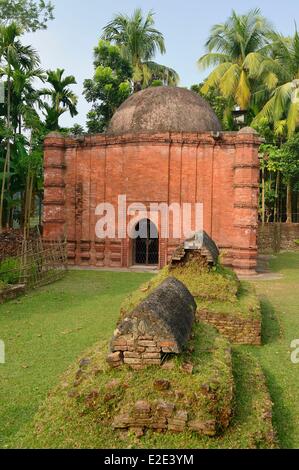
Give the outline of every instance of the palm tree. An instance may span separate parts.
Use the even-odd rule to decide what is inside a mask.
[[[9,189],[10,178],[11,142],[13,136],[12,119],[12,76],[15,70],[20,69],[27,71],[35,67],[39,64],[39,58],[37,52],[30,46],[23,46],[19,38],[22,33],[22,29],[14,22],[7,26],[0,25],[0,56],[1,66],[0,75],[6,77],[7,85],[7,94],[6,117],[7,134],[6,153],[2,177],[0,201],[0,232],[2,231],[3,219],[4,198],[5,194],[5,186],[6,182]]]
[[[179,80],[178,74],[172,69],[156,63],[152,60],[157,52],[164,54],[166,51],[163,34],[154,27],[154,15],[153,11],[148,12],[144,19],[142,9],[136,9],[131,17],[121,14],[115,16],[113,20],[104,27],[102,38],[115,43],[121,48],[122,55],[131,63],[134,72],[133,79],[134,91],[137,91],[144,87],[148,86],[152,80],[160,80],[166,85],[176,85]]]
[[[296,28],[294,37],[285,37],[278,33],[272,33],[271,38],[272,39],[271,48],[273,60],[270,64],[276,77],[276,86],[273,86],[272,92],[268,100],[253,121],[253,125],[258,125],[265,120],[269,123],[273,123],[275,129],[281,127],[286,127],[288,140],[292,137],[299,125],[299,35]],[[293,178],[289,176],[285,178],[287,189],[286,202],[287,222],[292,222],[292,189]]]
[[[289,138],[293,135],[299,123],[299,35],[296,29],[294,36],[287,38],[278,33],[271,34],[272,42],[271,46],[273,58],[272,64],[273,72],[276,77],[276,84],[272,89],[272,93],[269,99],[254,120],[254,124],[258,124],[261,120],[265,119],[276,126],[281,122],[286,123]]]
[[[38,79],[44,82],[46,78],[43,70],[39,68],[35,68],[28,70],[16,69],[12,75],[12,110],[13,114],[12,119],[12,123],[15,133],[22,134],[22,129],[23,119],[28,115],[35,115],[35,107],[42,108],[42,101],[39,94],[33,86],[33,82]]]
[[[67,111],[69,111],[72,117],[78,114],[76,106],[78,101],[77,97],[69,87],[69,86],[77,83],[73,75],[67,76],[63,78],[64,69],[57,69],[56,71],[47,71],[47,81],[51,86],[51,88],[45,88],[40,91],[40,95],[50,97],[51,104],[44,103],[44,107],[46,112],[46,126],[48,130],[59,130],[59,119],[61,115]]]
[[[267,55],[267,38],[272,29],[270,24],[261,14],[260,9],[252,9],[247,14],[239,15],[234,11],[225,23],[214,25],[211,30],[210,36],[206,44],[207,53],[198,60],[198,63],[201,68],[206,69],[212,66],[216,66],[209,75],[202,88],[202,92],[206,94],[212,89],[219,89],[224,98],[231,100],[232,105],[237,105],[243,110],[247,110],[250,104],[251,99],[254,86],[254,79],[260,72],[261,63],[265,63]],[[266,85],[273,80],[273,76],[267,73],[262,77]]]

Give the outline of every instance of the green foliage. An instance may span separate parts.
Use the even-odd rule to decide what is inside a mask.
[[[278,122],[284,121],[287,129],[288,137],[292,137],[298,126],[299,99],[298,101],[299,91],[298,73],[299,67],[299,35],[296,28],[293,37],[286,37],[273,31],[270,35],[270,45],[268,48],[270,55],[260,69],[258,79],[265,68],[269,70],[269,74],[274,78],[273,83],[268,84],[268,97],[266,93],[266,101],[262,106],[253,123],[258,123],[261,119],[265,119],[277,126]]]
[[[83,135],[85,134],[85,130],[83,126],[79,124],[75,124],[69,129],[68,130],[68,134],[70,134],[74,136],[78,136]]]
[[[52,2],[44,0],[0,0],[1,22],[6,23],[15,22],[21,26],[26,31],[35,31],[41,29],[46,29],[47,21],[54,19],[53,14],[54,7]]]
[[[43,103],[45,119],[46,117],[45,125],[48,131],[52,131],[59,130],[59,119],[61,115],[68,111],[72,117],[76,116],[78,114],[77,107],[78,98],[70,88],[70,85],[76,84],[75,76],[67,76],[63,77],[64,73],[64,69],[57,69],[47,71],[47,82],[52,86],[49,88],[45,88],[39,91],[39,95],[47,97],[50,99],[51,104]]]
[[[241,317],[255,318],[260,320],[261,316],[260,307],[260,302],[256,294],[256,292],[253,286],[246,282],[242,281],[240,284],[237,296],[234,302],[228,300],[208,299],[197,297],[196,302],[199,309],[207,311],[207,310],[217,314],[226,314],[230,316]]]
[[[23,30],[14,21],[7,26],[0,25],[0,58],[6,94],[6,99],[3,109],[6,119],[0,122],[0,136],[3,140],[0,150],[0,173],[1,177],[0,218],[0,227],[5,219],[2,209],[6,212],[6,220],[11,223],[11,211],[18,206],[22,212],[23,203],[27,196],[32,198],[33,195],[29,196],[26,184],[28,177],[33,178],[32,190],[36,195],[41,190],[42,182],[42,140],[45,133],[37,108],[43,106],[38,93],[32,84],[38,79],[42,81],[46,78],[43,72],[39,67],[40,60],[36,51],[30,46],[24,46],[19,38]]]
[[[132,78],[132,69],[129,62],[121,56],[119,47],[101,39],[94,51],[95,60],[94,58],[95,71],[94,78],[85,80],[84,85],[84,94],[87,101],[92,104],[92,108],[87,117],[87,127],[89,133],[99,133],[104,131],[107,127],[115,111],[121,104],[130,95],[132,91],[130,82]]]
[[[297,133],[283,144],[281,151],[281,168],[284,175],[287,179],[299,177],[299,133]]]
[[[7,288],[7,284],[0,279],[0,294],[1,292],[1,291],[5,290]]]
[[[152,61],[158,51],[163,55],[166,51],[163,34],[155,28],[154,12],[150,11],[144,17],[142,10],[139,8],[134,11],[132,16],[121,14],[116,15],[113,20],[104,27],[102,38],[119,46],[122,57],[126,59],[132,67],[133,73],[133,87],[135,92],[150,85],[153,81],[160,80],[164,85],[171,86],[175,85],[179,82],[179,77],[175,70]]]
[[[242,314],[250,314],[247,303],[247,291],[242,294],[242,303],[237,293],[242,291],[237,277],[234,272],[219,265],[212,269],[200,263],[195,256],[185,264],[181,266],[175,267],[166,266],[146,284],[136,291],[131,293],[124,301],[121,307],[121,314],[124,316],[131,311],[169,276],[175,277],[186,285],[196,300],[217,305],[221,310],[222,302],[230,311]],[[244,296],[246,298],[243,302]]]
[[[225,98],[220,94],[218,89],[214,88],[210,88],[207,93],[203,93],[202,90],[204,83],[200,83],[199,85],[192,85],[191,90],[197,93],[201,96],[207,101],[208,101],[217,116],[219,120],[222,124],[222,128],[225,130],[234,130],[234,126],[231,112],[232,108],[232,104],[229,99]]]
[[[18,259],[14,258],[8,258],[6,259],[0,263],[0,281],[1,281],[6,284],[18,284],[19,280],[20,272],[20,263]]]
[[[239,15],[234,11],[225,23],[214,25],[211,30],[210,35],[206,43],[207,52],[198,61],[199,66],[204,69],[214,66],[214,68],[204,83],[202,89],[202,93],[206,94],[212,89],[216,88],[226,100],[233,100],[233,105],[236,104],[243,110],[247,110],[250,106],[253,94],[256,90],[256,78],[260,73],[260,78],[262,82],[266,82],[268,78],[268,72],[261,76],[260,69],[264,59],[263,48],[267,42],[267,37],[272,28],[268,21],[261,14],[260,9],[252,9],[247,14]]]

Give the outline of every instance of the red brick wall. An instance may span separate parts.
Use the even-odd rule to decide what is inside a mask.
[[[132,240],[128,239],[98,240],[95,235],[95,226],[98,218],[95,214],[95,207],[102,202],[116,203],[119,195],[126,194],[128,204],[139,202],[147,206],[151,203],[191,203],[202,202],[204,207],[204,228],[225,252],[225,261],[237,270],[255,269],[257,251],[256,240],[258,176],[258,158],[257,151],[260,140],[256,134],[248,133],[222,133],[214,138],[210,133],[196,134],[180,134],[134,135],[111,137],[103,135],[92,136],[81,139],[64,138],[57,133],[51,134],[45,139],[45,192],[44,235],[46,239],[67,238],[70,264],[125,267],[132,265]],[[160,267],[166,264],[180,239],[159,239]]]

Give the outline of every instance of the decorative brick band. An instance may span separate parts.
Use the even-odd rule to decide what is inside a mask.
[[[258,207],[258,205],[257,204],[241,203],[235,203],[234,206],[234,208],[245,208],[252,209],[256,210]]]
[[[52,164],[44,165],[44,168],[45,170],[50,169],[60,169],[64,170],[66,169],[66,165],[64,163],[62,164]]]
[[[44,202],[44,206],[65,206],[65,201],[63,200],[49,201],[49,200]]]
[[[259,169],[260,167],[258,163],[257,164],[253,163],[238,163],[240,164],[236,164],[232,167],[235,169],[241,168],[242,169]]]
[[[233,226],[237,228],[252,229],[257,229],[258,225],[258,223],[254,224],[234,224]]]
[[[57,219],[54,218],[50,219],[52,218],[47,218],[46,222],[48,225],[48,223],[52,224],[50,223],[55,224],[65,224],[65,219],[61,219],[57,218]]]
[[[66,186],[67,185],[63,182],[59,183],[45,183],[44,186],[46,188],[65,188]]]
[[[242,188],[257,189],[259,188],[259,183],[236,183],[233,185],[234,189]]]

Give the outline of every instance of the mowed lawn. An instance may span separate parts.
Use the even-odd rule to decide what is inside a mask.
[[[125,295],[150,278],[150,274],[100,272],[91,271],[71,271],[62,281],[38,290],[19,300],[0,306],[0,338],[6,342],[6,364],[0,366],[0,447],[5,447],[9,443],[13,443],[15,434],[32,418],[49,390],[58,382],[60,374],[87,348],[98,340],[109,339],[113,331],[118,314],[120,304]],[[282,253],[271,261],[272,270],[283,274],[283,279],[254,282],[261,298],[263,311],[263,335],[264,345],[260,347],[238,346],[257,356],[263,368],[274,405],[274,423],[278,434],[280,447],[299,448],[299,402],[298,398],[299,364],[292,364],[290,357],[292,339],[299,338],[299,252],[296,253]]]
[[[91,271],[70,271],[64,279],[53,284],[39,289],[20,299],[0,305],[0,339],[5,342],[6,352],[6,364],[0,364],[0,447],[5,447],[7,442],[33,417],[46,394],[57,382],[61,373],[76,359],[81,352],[99,340],[108,339],[114,330],[121,302],[126,295],[151,277],[151,274],[122,273]]]
[[[247,347],[259,360],[265,374],[274,406],[273,410],[274,414],[273,421],[278,434],[280,448],[299,448],[299,395],[298,391],[299,377],[299,364],[291,363],[291,342],[295,339],[299,339],[299,252],[282,253],[270,261],[271,271],[283,273],[283,278],[278,280],[255,282],[257,291],[261,298],[263,313],[263,348]]]

